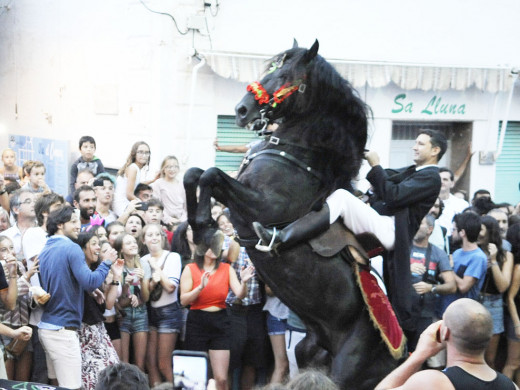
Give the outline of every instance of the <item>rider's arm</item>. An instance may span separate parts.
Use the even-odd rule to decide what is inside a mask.
[[[437,196],[440,188],[440,178],[438,172],[427,169],[423,169],[412,173],[410,177],[397,183],[390,180],[388,174],[380,165],[375,165],[368,174],[367,178],[374,188],[374,192],[378,195],[381,200],[385,202],[387,207],[392,208],[400,208],[405,207],[433,196]]]

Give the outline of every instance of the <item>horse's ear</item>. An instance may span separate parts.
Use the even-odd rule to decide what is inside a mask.
[[[292,47],[293,49],[298,48],[298,43],[296,39],[294,37],[293,39],[293,47]]]
[[[310,49],[309,49],[305,55],[305,59],[308,63],[309,62],[316,57],[319,47],[319,43],[317,39],[316,39],[314,43]]]

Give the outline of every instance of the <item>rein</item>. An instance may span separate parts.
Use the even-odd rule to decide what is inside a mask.
[[[245,157],[241,171],[247,167],[252,160],[259,156],[265,155],[268,156],[278,156],[296,166],[302,170],[318,179],[322,183],[326,182],[322,173],[318,170],[313,168],[300,159],[282,150],[270,148],[254,152]],[[286,145],[301,148],[299,149],[310,150],[315,152],[319,152],[319,149],[305,147],[291,142],[282,140],[272,135],[269,139],[268,144],[277,145]]]

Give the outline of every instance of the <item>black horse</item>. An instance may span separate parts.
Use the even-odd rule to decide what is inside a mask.
[[[298,363],[310,365],[323,364],[329,367],[332,378],[344,389],[370,389],[397,365],[371,321],[354,274],[350,255],[323,257],[314,252],[308,244],[302,244],[273,256],[256,250],[252,222],[258,221],[265,225],[284,225],[295,220],[324,202],[325,198],[337,188],[351,188],[351,180],[358,174],[367,138],[367,118],[369,110],[348,82],[344,79],[318,53],[318,41],[308,50],[296,46],[274,57],[262,81],[250,84],[248,92],[236,107],[238,125],[264,129],[269,122],[280,124],[273,135],[262,142],[251,151],[236,180],[215,167],[205,171],[194,167],[186,173],[184,180],[188,205],[188,220],[193,229],[196,243],[207,240],[215,228],[210,209],[210,201],[212,196],[229,207],[232,221],[243,241],[260,277],[267,283],[281,300],[302,318],[308,329],[308,334],[297,350]],[[201,191],[197,203],[197,186]]]

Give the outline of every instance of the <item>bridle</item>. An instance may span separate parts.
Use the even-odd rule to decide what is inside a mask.
[[[291,82],[284,83],[280,88],[275,91],[271,97],[260,82],[258,81],[253,82],[247,86],[247,91],[252,93],[261,108],[259,112],[261,116],[255,123],[255,126],[261,125],[261,129],[257,131],[259,135],[268,135],[273,132],[266,131],[267,127],[271,122],[270,115],[276,107],[295,92],[304,93],[306,89],[306,85],[304,82],[304,77]],[[283,66],[285,56],[276,62],[273,62],[271,67],[267,73],[271,73]]]

